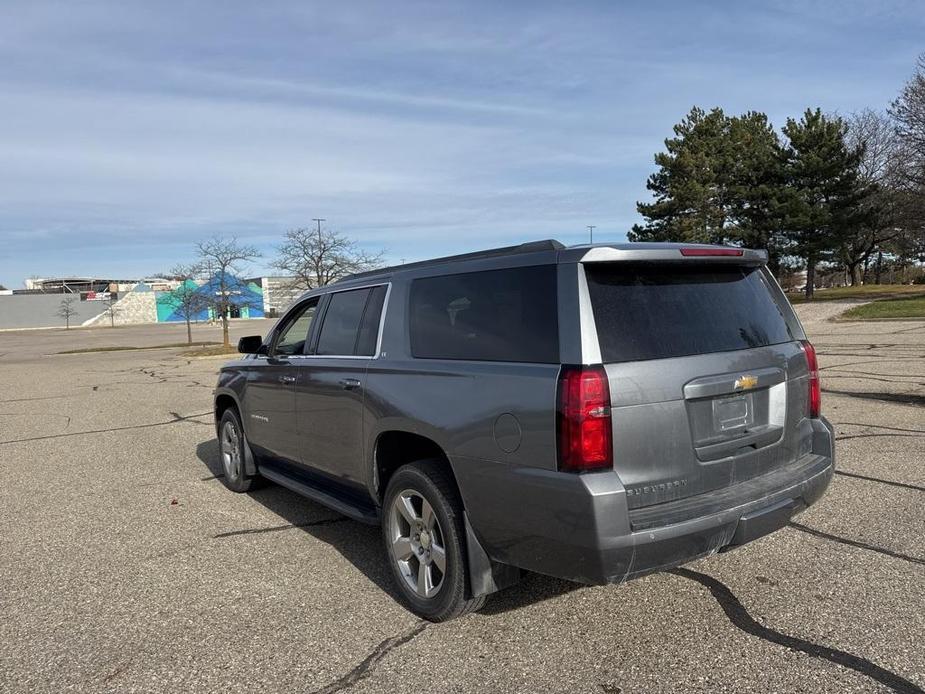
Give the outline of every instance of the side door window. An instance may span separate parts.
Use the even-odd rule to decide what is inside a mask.
[[[310,332],[318,305],[318,299],[315,298],[296,308],[292,315],[282,328],[270,351],[270,356],[288,356],[305,354],[305,348]]]
[[[386,286],[344,291],[332,294],[323,320],[316,350],[316,355],[339,356],[374,356],[378,337],[380,318]]]

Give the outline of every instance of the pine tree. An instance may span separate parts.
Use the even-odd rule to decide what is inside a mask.
[[[729,152],[729,120],[718,107],[708,113],[695,106],[683,121],[673,128],[676,137],[664,140],[666,151],[655,154],[655,161],[660,170],[648,177],[647,188],[656,196],[653,203],[637,203],[638,212],[648,221],[645,227],[635,226],[628,236],[633,241],[675,241],[713,243],[722,243],[727,239],[728,203],[726,199]]]
[[[785,175],[783,152],[779,137],[765,114],[760,112],[749,112],[741,116],[730,119],[729,137],[730,149],[733,153],[727,197],[730,202],[729,214],[733,224],[730,234],[732,240],[746,247],[768,250],[770,269],[777,274],[780,265],[783,242],[781,233],[790,194]]]
[[[813,296],[816,267],[819,262],[830,259],[833,251],[843,242],[841,236],[855,229],[861,204],[868,193],[860,180],[859,167],[863,154],[863,149],[853,149],[846,143],[847,125],[841,118],[826,117],[818,107],[815,111],[807,109],[800,120],[788,119],[782,131],[789,141],[786,148],[785,173],[792,193],[787,203],[784,233],[788,242],[787,252],[802,259],[807,269],[806,292],[807,299]]]
[[[637,210],[648,220],[645,226],[636,225],[628,235],[631,241],[665,241],[715,243],[732,243],[769,250],[771,268],[777,270],[781,243],[780,233],[788,192],[785,181],[781,144],[775,131],[764,113],[751,112],[735,117],[727,117],[720,108],[715,108],[708,113],[695,107],[682,122],[674,127],[675,137],[665,141],[666,151],[654,156],[660,169],[648,179],[647,188],[655,194],[655,202],[637,204]]]

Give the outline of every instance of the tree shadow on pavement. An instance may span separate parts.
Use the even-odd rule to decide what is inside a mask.
[[[284,530],[289,528],[301,530],[334,548],[357,569],[392,599],[400,602],[388,564],[379,526],[372,526],[351,520],[317,503],[276,484],[266,483],[248,493],[248,496],[285,521],[287,525],[261,529],[240,529],[241,533],[254,533]],[[489,596],[487,603],[479,614],[496,615],[554,598],[582,587],[578,584],[542,575],[525,572],[520,582],[516,585]],[[202,480],[211,480],[223,476],[217,440],[211,439],[197,445],[197,456],[211,474]],[[236,529],[222,536],[238,534]]]

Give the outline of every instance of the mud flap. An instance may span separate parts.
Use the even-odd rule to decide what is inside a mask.
[[[519,568],[493,561],[487,554],[475,534],[469,521],[468,514],[464,512],[464,517],[471,597],[477,597],[492,593],[517,583],[520,579],[521,572]]]
[[[243,436],[244,464],[244,472],[247,477],[255,477],[258,473],[255,458],[247,440],[246,433],[242,432]]]
[[[740,518],[735,532],[730,542],[724,549],[730,549],[747,543],[771,533],[787,525],[793,515],[804,506],[800,499],[787,499],[769,507],[762,508],[745,515]]]

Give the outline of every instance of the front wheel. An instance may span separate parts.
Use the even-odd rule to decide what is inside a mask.
[[[466,556],[462,505],[454,485],[437,461],[405,465],[395,472],[388,484],[383,505],[382,524],[385,543],[390,565],[401,596],[413,611],[426,619],[436,622],[448,620],[478,610],[484,603],[484,597],[468,599],[468,568]]]
[[[245,449],[247,445],[240,419],[235,409],[230,407],[223,412],[219,427],[219,445],[224,484],[230,489],[236,492],[247,492],[254,486],[255,478],[246,476],[245,463]]]

